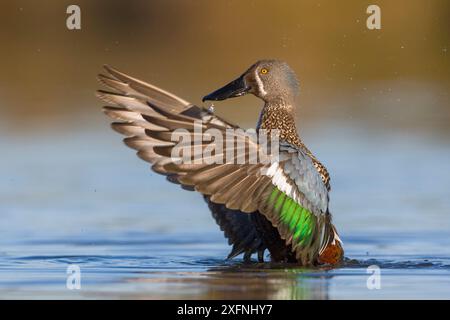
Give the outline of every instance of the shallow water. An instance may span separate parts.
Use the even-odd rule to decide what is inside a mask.
[[[82,133],[43,134],[0,138],[0,147],[6,151],[0,159],[0,209],[2,221],[0,225],[0,298],[114,298],[205,299],[228,298],[309,299],[396,299],[401,298],[450,299],[450,145],[447,139],[390,132],[375,135],[368,128],[328,127],[310,128],[305,133],[307,143],[332,173],[331,209],[345,246],[347,260],[341,267],[334,269],[309,269],[266,263],[243,264],[239,259],[225,261],[229,248],[200,196],[168,183],[162,177],[150,172],[147,164],[136,158],[133,151],[122,146],[117,135],[107,130],[87,130]],[[73,263],[81,268],[81,290],[70,290],[66,287],[67,267]],[[381,269],[381,289],[368,290],[367,266],[378,265]]]

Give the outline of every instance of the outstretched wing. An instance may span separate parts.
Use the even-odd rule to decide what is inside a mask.
[[[113,119],[112,128],[127,137],[123,141],[130,147],[136,149],[139,157],[152,164],[155,171],[166,176],[169,181],[179,183],[178,178],[181,173],[174,174],[169,170],[164,169],[164,165],[170,163],[165,156],[159,155],[154,149],[158,147],[174,146],[174,144],[166,139],[170,135],[168,129],[155,124],[156,122],[167,120],[166,126],[172,125],[178,121],[201,121],[205,124],[224,130],[237,127],[236,126],[212,114],[208,110],[196,106],[170,93],[152,85],[131,77],[105,65],[106,75],[101,74],[98,78],[100,82],[114,91],[99,90],[96,95],[110,105],[103,108],[104,112]],[[210,196],[204,196],[206,200],[214,218],[228,240],[229,244],[233,246],[228,258],[232,258],[244,252],[244,259],[249,259],[251,255],[256,252],[260,261],[265,248],[248,216],[240,211],[229,209],[225,205],[212,202]],[[192,186],[182,185],[184,189],[193,190]],[[152,137],[159,134],[164,138]],[[186,169],[199,167],[192,166]],[[252,206],[247,206],[250,211]],[[230,167],[229,173],[233,172]]]
[[[320,246],[323,230],[323,217],[328,211],[328,191],[307,152],[292,145],[280,143],[279,160],[272,163],[252,163],[248,161],[251,154],[259,154],[260,148],[257,142],[241,130],[229,130],[237,127],[199,107],[191,104],[165,91],[119,72],[106,66],[109,76],[99,75],[100,81],[116,92],[98,91],[98,97],[113,105],[104,108],[106,114],[117,121],[112,124],[113,129],[127,136],[124,141],[129,146],[137,150],[138,156],[151,163],[154,171],[166,175],[169,181],[181,184],[184,188],[197,190],[206,196],[212,203],[221,204],[231,210],[237,210],[248,213],[260,212],[278,229],[281,236],[296,254],[297,259],[306,264],[313,263],[316,259]],[[174,149],[178,146],[172,139],[176,135],[178,140],[187,141],[184,146],[193,152],[190,157],[202,155],[216,137],[210,130],[220,134],[224,138],[220,148],[214,148],[214,152],[200,162],[192,161],[183,161],[185,153],[174,156]],[[215,162],[216,159],[222,159],[231,153],[232,157],[227,159],[226,163]],[[196,129],[199,121],[203,134],[199,135]],[[246,161],[240,163],[238,155],[243,153]],[[198,150],[193,147],[194,143],[201,146]],[[235,235],[227,235],[230,240]]]

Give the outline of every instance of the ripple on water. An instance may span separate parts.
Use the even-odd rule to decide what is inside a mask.
[[[366,268],[373,265],[379,266],[380,268],[387,269],[446,269],[450,270],[450,258],[441,258],[437,257],[435,258],[419,258],[408,260],[400,260],[378,259],[363,259],[359,260],[355,259],[346,259],[341,267],[350,268]]]

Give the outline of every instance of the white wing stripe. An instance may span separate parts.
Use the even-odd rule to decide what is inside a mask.
[[[328,191],[312,161],[302,150],[289,145],[280,145],[280,162],[273,163],[267,170],[265,174],[271,178],[273,184],[279,188],[283,192],[300,204],[315,214],[326,213],[328,206]]]

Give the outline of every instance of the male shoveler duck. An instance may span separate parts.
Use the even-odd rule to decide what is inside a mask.
[[[343,260],[342,243],[332,222],[329,207],[330,178],[326,169],[305,146],[297,132],[294,115],[296,98],[299,92],[298,80],[293,70],[284,62],[276,60],[261,60],[254,64],[237,79],[206,96],[202,100],[222,100],[250,93],[263,100],[264,104],[256,129],[277,130],[280,142],[278,162],[268,164],[204,163],[179,163],[170,156],[175,143],[171,140],[173,131],[182,128],[190,135],[194,135],[194,123],[200,121],[204,130],[214,128],[224,132],[238,127],[226,121],[205,108],[194,105],[162,89],[129,76],[105,65],[106,75],[99,75],[99,81],[114,91],[98,90],[98,97],[110,104],[104,108],[104,112],[113,119],[112,128],[125,136],[124,143],[137,151],[137,155],[144,160],[150,162],[155,172],[165,175],[169,181],[180,184],[184,189],[198,191],[203,195],[217,223],[232,247],[229,259],[243,253],[246,262],[256,253],[259,261],[264,261],[264,253],[267,248],[272,262],[293,262],[306,266],[314,266],[324,264],[335,265]],[[225,148],[237,148],[234,143]],[[266,166],[265,175],[259,169]]]

